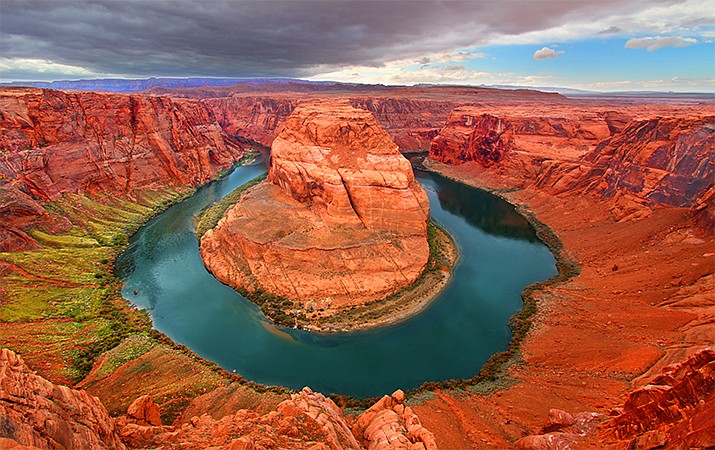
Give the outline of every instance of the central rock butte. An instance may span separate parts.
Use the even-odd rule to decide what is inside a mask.
[[[400,153],[397,146],[369,112],[340,103],[318,102],[300,105],[287,120],[284,130],[273,142],[268,179],[246,192],[238,203],[231,207],[215,228],[207,232],[201,239],[201,254],[208,269],[222,282],[250,293],[265,293],[295,301],[291,306],[283,302],[282,308],[287,311],[293,308],[330,312],[379,300],[414,283],[426,268],[429,254],[427,235],[429,204],[426,194],[415,179],[410,164]]]

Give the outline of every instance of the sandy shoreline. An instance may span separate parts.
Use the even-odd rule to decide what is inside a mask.
[[[436,261],[430,260],[424,274],[411,286],[385,299],[361,306],[340,311],[330,316],[321,318],[304,328],[313,332],[332,333],[352,332],[393,325],[413,317],[426,309],[444,289],[452,278],[452,270],[459,257],[459,252],[455,242],[447,232],[435,225],[437,231],[435,241],[440,251]]]

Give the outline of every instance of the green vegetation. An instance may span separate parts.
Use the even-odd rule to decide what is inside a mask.
[[[220,200],[198,214],[196,222],[196,234],[199,239],[210,229],[214,228],[222,217],[228,208],[238,202],[245,191],[263,181],[266,177],[265,174],[255,178],[247,183],[237,188]]]
[[[31,229],[30,234],[41,246],[40,250],[0,253],[0,265],[7,268],[2,276],[2,304],[0,308],[0,322],[13,326],[0,328],[0,340],[23,355],[36,351],[37,345],[30,339],[19,339],[12,335],[21,327],[39,328],[38,324],[46,321],[77,325],[64,327],[71,335],[61,334],[56,338],[69,341],[70,345],[55,346],[50,342],[46,343],[49,348],[43,356],[51,360],[68,361],[56,369],[56,379],[78,381],[88,373],[98,355],[109,350],[134,333],[145,332],[152,326],[147,314],[129,306],[120,293],[121,283],[113,274],[113,261],[127,242],[127,236],[158,211],[194,191],[186,188],[169,188],[161,190],[137,193],[137,203],[110,196],[92,197],[86,195],[70,194],[57,201],[44,204],[46,209],[67,218],[75,226],[65,233],[53,233],[47,230]],[[53,339],[53,334],[47,334],[42,339]]]
[[[159,344],[146,333],[142,332],[137,334],[132,335],[123,340],[120,344],[103,354],[104,361],[96,372],[94,377],[99,378],[109,375],[122,365],[143,355],[154,347]]]

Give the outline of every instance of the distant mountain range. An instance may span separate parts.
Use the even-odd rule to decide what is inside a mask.
[[[16,81],[8,83],[0,83],[0,86],[15,86],[32,87],[62,90],[98,91],[119,92],[136,92],[156,87],[173,88],[189,88],[207,86],[230,86],[238,84],[258,85],[265,84],[301,84],[324,85],[334,85],[334,82],[320,82],[286,78],[156,78],[152,77],[147,79],[102,79],[80,80],[67,80],[47,82],[37,81]]]
[[[151,77],[146,79],[105,79],[46,81],[16,81],[4,83],[0,83],[1,86],[31,87],[66,90],[122,92],[136,92],[154,88],[167,88],[227,87],[240,84],[245,85],[257,86],[269,84],[274,85],[287,85],[320,88],[330,87],[334,88],[347,87],[355,89],[383,89],[401,86],[372,85],[324,81],[313,81],[289,78],[218,78],[202,77],[180,78],[159,78]],[[646,91],[633,91],[601,92],[559,87],[544,87],[505,85],[482,85],[473,87],[510,90],[534,90],[544,92],[554,92],[569,97],[596,97],[663,98],[704,100],[715,100],[715,93],[689,93]],[[415,87],[445,87],[445,85],[431,84],[420,84]],[[466,87],[458,84],[452,87]]]

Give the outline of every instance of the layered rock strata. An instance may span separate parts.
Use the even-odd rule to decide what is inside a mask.
[[[695,354],[683,362],[663,368],[662,374],[653,379],[649,384],[630,393],[625,403],[611,412],[612,418],[602,425],[600,438],[605,442],[628,441],[628,448],[711,448],[715,446],[715,350],[708,348]]]
[[[107,94],[84,92],[73,93],[45,90],[5,88],[0,93],[0,176],[37,199],[53,200],[66,193],[89,193],[104,192],[127,193],[134,189],[195,185],[209,180],[221,169],[229,167],[242,155],[244,148],[223,131],[207,108],[198,102],[140,95]]]
[[[223,283],[251,292],[262,291],[277,296],[299,301],[299,309],[335,309],[381,299],[413,283],[425,269],[429,254],[426,232],[429,209],[427,196],[414,178],[410,164],[369,112],[341,104],[317,102],[299,106],[287,120],[285,129],[273,143],[271,165],[267,181],[251,189],[226,214],[216,227],[201,238],[201,254],[208,269]]]
[[[92,448],[99,449],[124,449],[113,421],[99,400],[83,391],[79,391],[56,385],[36,375],[30,371],[20,357],[8,349],[0,348],[0,439],[0,447],[9,449],[12,442],[41,448],[64,449]]]
[[[106,94],[86,92],[71,93],[51,90],[0,88],[0,184],[0,218],[0,251],[15,251],[36,248],[36,242],[26,233],[31,227],[49,231],[66,231],[70,224],[43,208],[41,202],[56,200],[69,193],[97,195],[110,194],[132,199],[136,190],[163,188],[169,186],[193,186],[209,181],[221,170],[231,167],[244,154],[245,146],[224,132],[218,124],[209,109],[199,102],[138,95]]]
[[[713,182],[715,174],[715,116],[697,115],[628,120],[627,116],[613,112],[586,111],[561,115],[541,116],[490,114],[487,109],[466,106],[456,108],[430,147],[430,159],[448,164],[475,163],[492,173],[507,177],[521,186],[534,185],[539,189],[552,194],[592,194],[610,201],[616,219],[647,214],[649,208],[661,205],[692,207],[694,218],[710,228]]]

